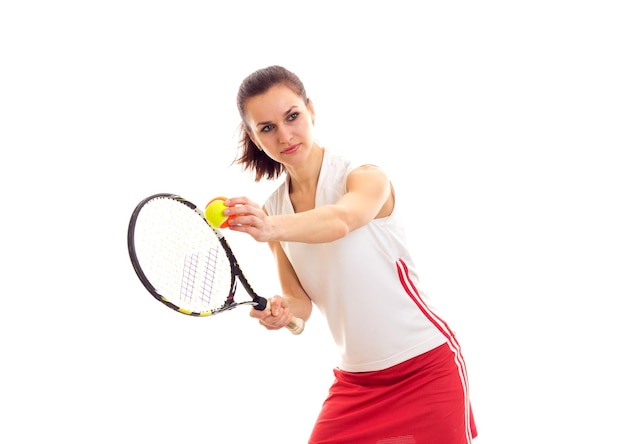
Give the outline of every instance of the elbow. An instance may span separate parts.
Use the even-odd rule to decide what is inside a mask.
[[[335,232],[336,237],[335,241],[343,238],[349,234],[351,230],[349,225],[346,223],[342,223],[344,224],[338,224],[336,234]]]
[[[331,230],[328,230],[325,234],[323,242],[331,242],[342,239],[348,235],[351,231],[350,226],[346,223],[336,223]]]
[[[309,239],[303,242],[316,244],[329,243],[339,240],[345,237],[349,234],[350,230],[347,224],[340,224],[336,223],[331,226],[327,226],[316,230],[314,235],[309,237]]]
[[[340,211],[339,216],[335,221],[333,225],[333,229],[329,231],[328,235],[332,238],[328,241],[340,240],[348,235],[348,234],[359,226],[358,222],[354,220],[354,216],[348,212],[344,211]]]

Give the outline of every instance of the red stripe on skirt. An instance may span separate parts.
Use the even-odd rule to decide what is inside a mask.
[[[474,423],[470,420],[471,410],[469,392],[469,386],[465,361],[461,352],[461,348],[452,330],[447,323],[433,312],[430,309],[423,300],[415,284],[410,278],[407,265],[403,260],[398,260],[396,264],[400,280],[407,293],[426,317],[432,322],[446,338],[450,348],[454,353],[455,359],[461,379],[465,395],[466,407],[466,424]],[[475,430],[467,428],[467,442],[471,442],[472,436],[475,437]]]

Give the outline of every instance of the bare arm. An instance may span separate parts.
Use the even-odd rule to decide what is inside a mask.
[[[393,206],[393,196],[388,178],[382,170],[373,166],[362,166],[352,171],[347,179],[347,192],[335,204],[327,205],[294,214],[269,216],[259,207],[244,197],[230,199],[225,203],[230,207],[225,214],[231,215],[236,214],[236,218],[230,220],[230,228],[234,231],[246,232],[258,241],[288,241],[310,243],[321,243],[330,242],[342,238],[350,232],[368,223],[375,218],[389,214]]]
[[[282,296],[275,295],[271,300],[272,308],[271,314],[266,311],[261,311],[253,309],[249,312],[251,316],[258,319],[260,323],[270,330],[279,329],[288,324],[293,315],[305,321],[308,320],[312,312],[312,302],[302,287],[298,278],[290,262],[286,256],[279,242],[268,242],[276,260],[280,283],[283,294]]]

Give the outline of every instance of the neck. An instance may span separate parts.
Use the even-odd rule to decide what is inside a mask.
[[[324,154],[324,149],[315,144],[306,162],[302,166],[297,168],[291,167],[286,168],[290,181],[290,191],[291,193],[295,192],[300,193],[316,189]]]

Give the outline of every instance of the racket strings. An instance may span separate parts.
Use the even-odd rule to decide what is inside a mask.
[[[180,290],[181,291],[180,296],[181,300],[191,304],[193,300],[194,290],[198,266],[199,257],[196,253],[185,258],[181,283]],[[205,291],[201,291],[201,300],[205,300]],[[208,303],[210,303],[210,293],[208,293]]]
[[[200,302],[203,304],[210,304],[212,299],[216,296],[213,292],[215,288],[222,288],[218,281],[222,275],[230,276],[230,264],[228,264],[228,270],[224,270],[220,269],[226,264],[223,260],[224,256],[219,254],[222,252],[221,248],[211,248],[205,258],[204,264],[204,268],[202,271],[202,278],[200,281]]]

